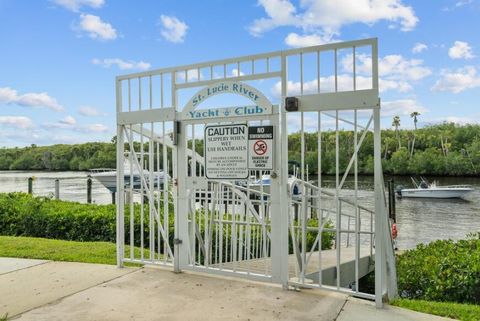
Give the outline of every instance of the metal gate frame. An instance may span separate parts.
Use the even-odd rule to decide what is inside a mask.
[[[338,129],[339,111],[350,110],[373,110],[373,116],[375,203],[375,298],[377,307],[381,307],[385,299],[392,298],[396,295],[396,279],[395,260],[386,211],[383,178],[381,163],[380,117],[380,103],[378,85],[378,47],[376,38],[330,44],[207,62],[130,74],[116,77],[117,145],[117,237],[117,263],[120,268],[127,260],[124,256],[125,232],[124,228],[125,218],[125,185],[123,168],[125,139],[131,131],[145,135],[153,141],[169,145],[173,152],[173,194],[175,217],[175,234],[173,267],[176,272],[180,271],[188,265],[187,244],[180,242],[188,233],[186,214],[184,203],[186,196],[183,188],[185,168],[178,160],[186,156],[187,150],[179,139],[179,145],[168,142],[165,136],[159,137],[153,130],[149,133],[143,124],[151,124],[151,129],[155,123],[175,122],[181,119],[182,106],[178,105],[178,94],[181,89],[200,88],[223,81],[243,82],[256,80],[276,78],[281,80],[280,143],[281,157],[277,157],[278,163],[278,186],[274,183],[279,201],[271,204],[280,214],[276,220],[272,221],[272,228],[277,232],[272,234],[272,259],[276,262],[271,281],[289,287],[288,268],[288,210],[291,198],[288,192],[288,176],[287,113],[285,109],[285,97],[294,95],[298,100],[303,125],[303,113],[335,111]],[[360,47],[371,47],[371,89],[356,89],[355,50]],[[353,90],[339,91],[337,86],[338,78],[337,52],[344,49],[353,50]],[[334,91],[326,93],[320,92],[320,52],[334,52]],[[311,94],[304,93],[303,60],[304,55],[317,53],[317,72],[318,92]],[[293,56],[300,56],[300,94],[289,94],[288,59]],[[160,107],[154,107],[152,96],[157,92],[152,84],[154,78],[160,78]],[[131,81],[138,80],[138,104],[135,108],[131,106]],[[264,62],[265,68],[257,72],[255,67],[258,61]],[[236,66],[236,74],[227,74],[227,66]],[[149,102],[147,108],[142,108],[142,96],[150,97],[143,100]],[[170,103],[163,104],[167,91],[170,96]],[[270,61],[279,60],[279,68],[274,68]],[[249,74],[243,74],[241,68],[248,69]],[[143,96],[146,87],[149,94]],[[223,70],[223,74],[218,75],[218,70]],[[149,84],[142,88],[145,81]],[[204,72],[210,76],[203,77]],[[338,286],[334,290],[341,291]],[[148,201],[153,204],[151,197]]]

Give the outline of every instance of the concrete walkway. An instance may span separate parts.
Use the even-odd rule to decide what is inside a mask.
[[[49,262],[0,275],[0,316],[6,312],[17,320],[72,320],[254,320],[372,320],[448,320],[442,318],[393,307],[377,310],[371,302],[351,298],[337,293],[317,290],[285,291],[276,286],[234,279],[207,276],[203,274],[190,273],[176,274],[170,271],[154,268],[132,269],[118,269],[113,266],[92,264]]]

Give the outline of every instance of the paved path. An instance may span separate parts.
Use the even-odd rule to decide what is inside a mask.
[[[37,265],[42,264],[49,262],[49,261],[44,260],[26,259],[12,258],[8,258],[0,257],[0,275],[3,274],[19,270]]]
[[[377,310],[371,302],[351,298],[337,293],[317,290],[285,291],[276,286],[227,278],[213,277],[202,274],[191,273],[175,274],[170,271],[154,268],[132,269],[117,269],[113,266],[92,264],[48,262],[43,264],[0,275],[0,316],[7,311],[18,320],[52,321],[59,320],[116,320],[314,320],[367,320],[371,321],[380,320],[447,320],[442,318],[393,307]]]

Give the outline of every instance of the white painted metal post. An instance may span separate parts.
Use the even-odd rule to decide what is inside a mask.
[[[123,163],[124,155],[124,138],[123,125],[118,125],[118,118],[117,121],[117,144],[116,152],[117,174],[116,211],[117,216],[116,219],[116,227],[117,259],[117,267],[123,267],[124,251],[124,161]],[[122,83],[118,79],[116,82],[116,104],[117,118],[122,109]]]
[[[384,215],[383,207],[384,207],[382,195],[383,191],[382,184],[381,155],[380,110],[378,106],[373,110],[374,124],[374,180],[375,202],[375,298],[376,306],[379,308],[383,307],[383,296],[385,285],[385,252],[384,245],[385,236],[383,226]]]
[[[174,245],[175,251],[175,272],[179,272],[189,264],[189,246],[188,223],[188,204],[187,185],[186,187],[188,172],[188,157],[186,152],[187,148],[187,127],[183,121],[180,125],[180,133],[176,133],[177,137],[177,160],[176,164],[177,170],[177,199],[176,197],[177,207],[175,221],[176,221],[175,236],[176,241]]]
[[[287,57],[282,55],[281,60],[281,64],[282,100],[279,108],[280,118],[280,129],[279,133],[280,143],[280,157],[277,157],[277,169],[279,176],[279,188],[278,195],[280,202],[280,210],[278,213],[278,220],[273,224],[274,215],[272,212],[272,236],[274,233],[278,235],[278,253],[273,252],[275,242],[272,237],[272,258],[277,257],[276,267],[279,279],[279,283],[281,283],[284,289],[288,288],[289,273],[288,250],[288,220],[290,201],[288,191],[288,137],[286,113],[284,104],[287,93]]]
[[[285,195],[281,195],[283,190],[287,191],[284,184],[285,179],[284,170],[286,167],[282,153],[283,145],[283,131],[279,128],[278,123],[274,128],[275,141],[276,142],[274,155],[279,155],[273,160],[275,161],[274,172],[278,177],[271,179],[271,208],[270,212],[271,220],[271,249],[272,271],[272,276],[273,282],[286,286],[288,281],[288,272],[283,265],[288,264],[287,254],[285,253],[285,247],[289,244],[285,244],[288,237],[288,231],[283,222],[285,219],[284,212],[284,208],[288,206],[285,201]],[[265,215],[263,219],[266,219]]]

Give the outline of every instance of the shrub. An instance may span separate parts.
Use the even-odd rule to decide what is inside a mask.
[[[115,205],[107,205],[85,204],[55,200],[43,197],[35,197],[22,193],[0,194],[0,235],[41,237],[46,238],[79,241],[97,241],[116,242],[116,210]],[[138,247],[141,243],[140,205],[136,204],[134,208],[134,244]],[[144,243],[147,247],[149,243],[149,209],[145,204],[144,213]],[[173,205],[169,205],[169,242],[173,245],[174,231],[174,222]],[[125,241],[129,244],[130,218],[130,207],[125,205]],[[322,236],[322,249],[331,248],[335,234],[324,232]],[[232,232],[232,226],[224,223],[223,227],[224,247],[230,242],[226,239]],[[312,249],[317,233],[309,231],[307,235],[307,249]],[[255,237],[261,237],[261,227],[253,227],[252,234],[252,247],[256,242]],[[200,220],[199,228],[200,235],[204,235],[204,220]],[[160,219],[163,223],[163,202],[160,202]],[[213,229],[213,240],[217,239],[218,229]],[[311,220],[308,226],[317,226],[317,220]],[[225,214],[224,219],[231,219],[231,214]],[[326,227],[331,227],[331,223],[327,222]],[[245,228],[242,233],[248,233]],[[290,243],[291,251],[293,253],[292,245]],[[224,249],[224,253],[229,252]]]
[[[459,241],[445,240],[435,241],[427,245],[421,244],[399,256],[397,260],[398,284],[400,296],[407,298],[440,301],[451,301],[463,303],[480,303],[480,233],[470,235],[468,239]]]

